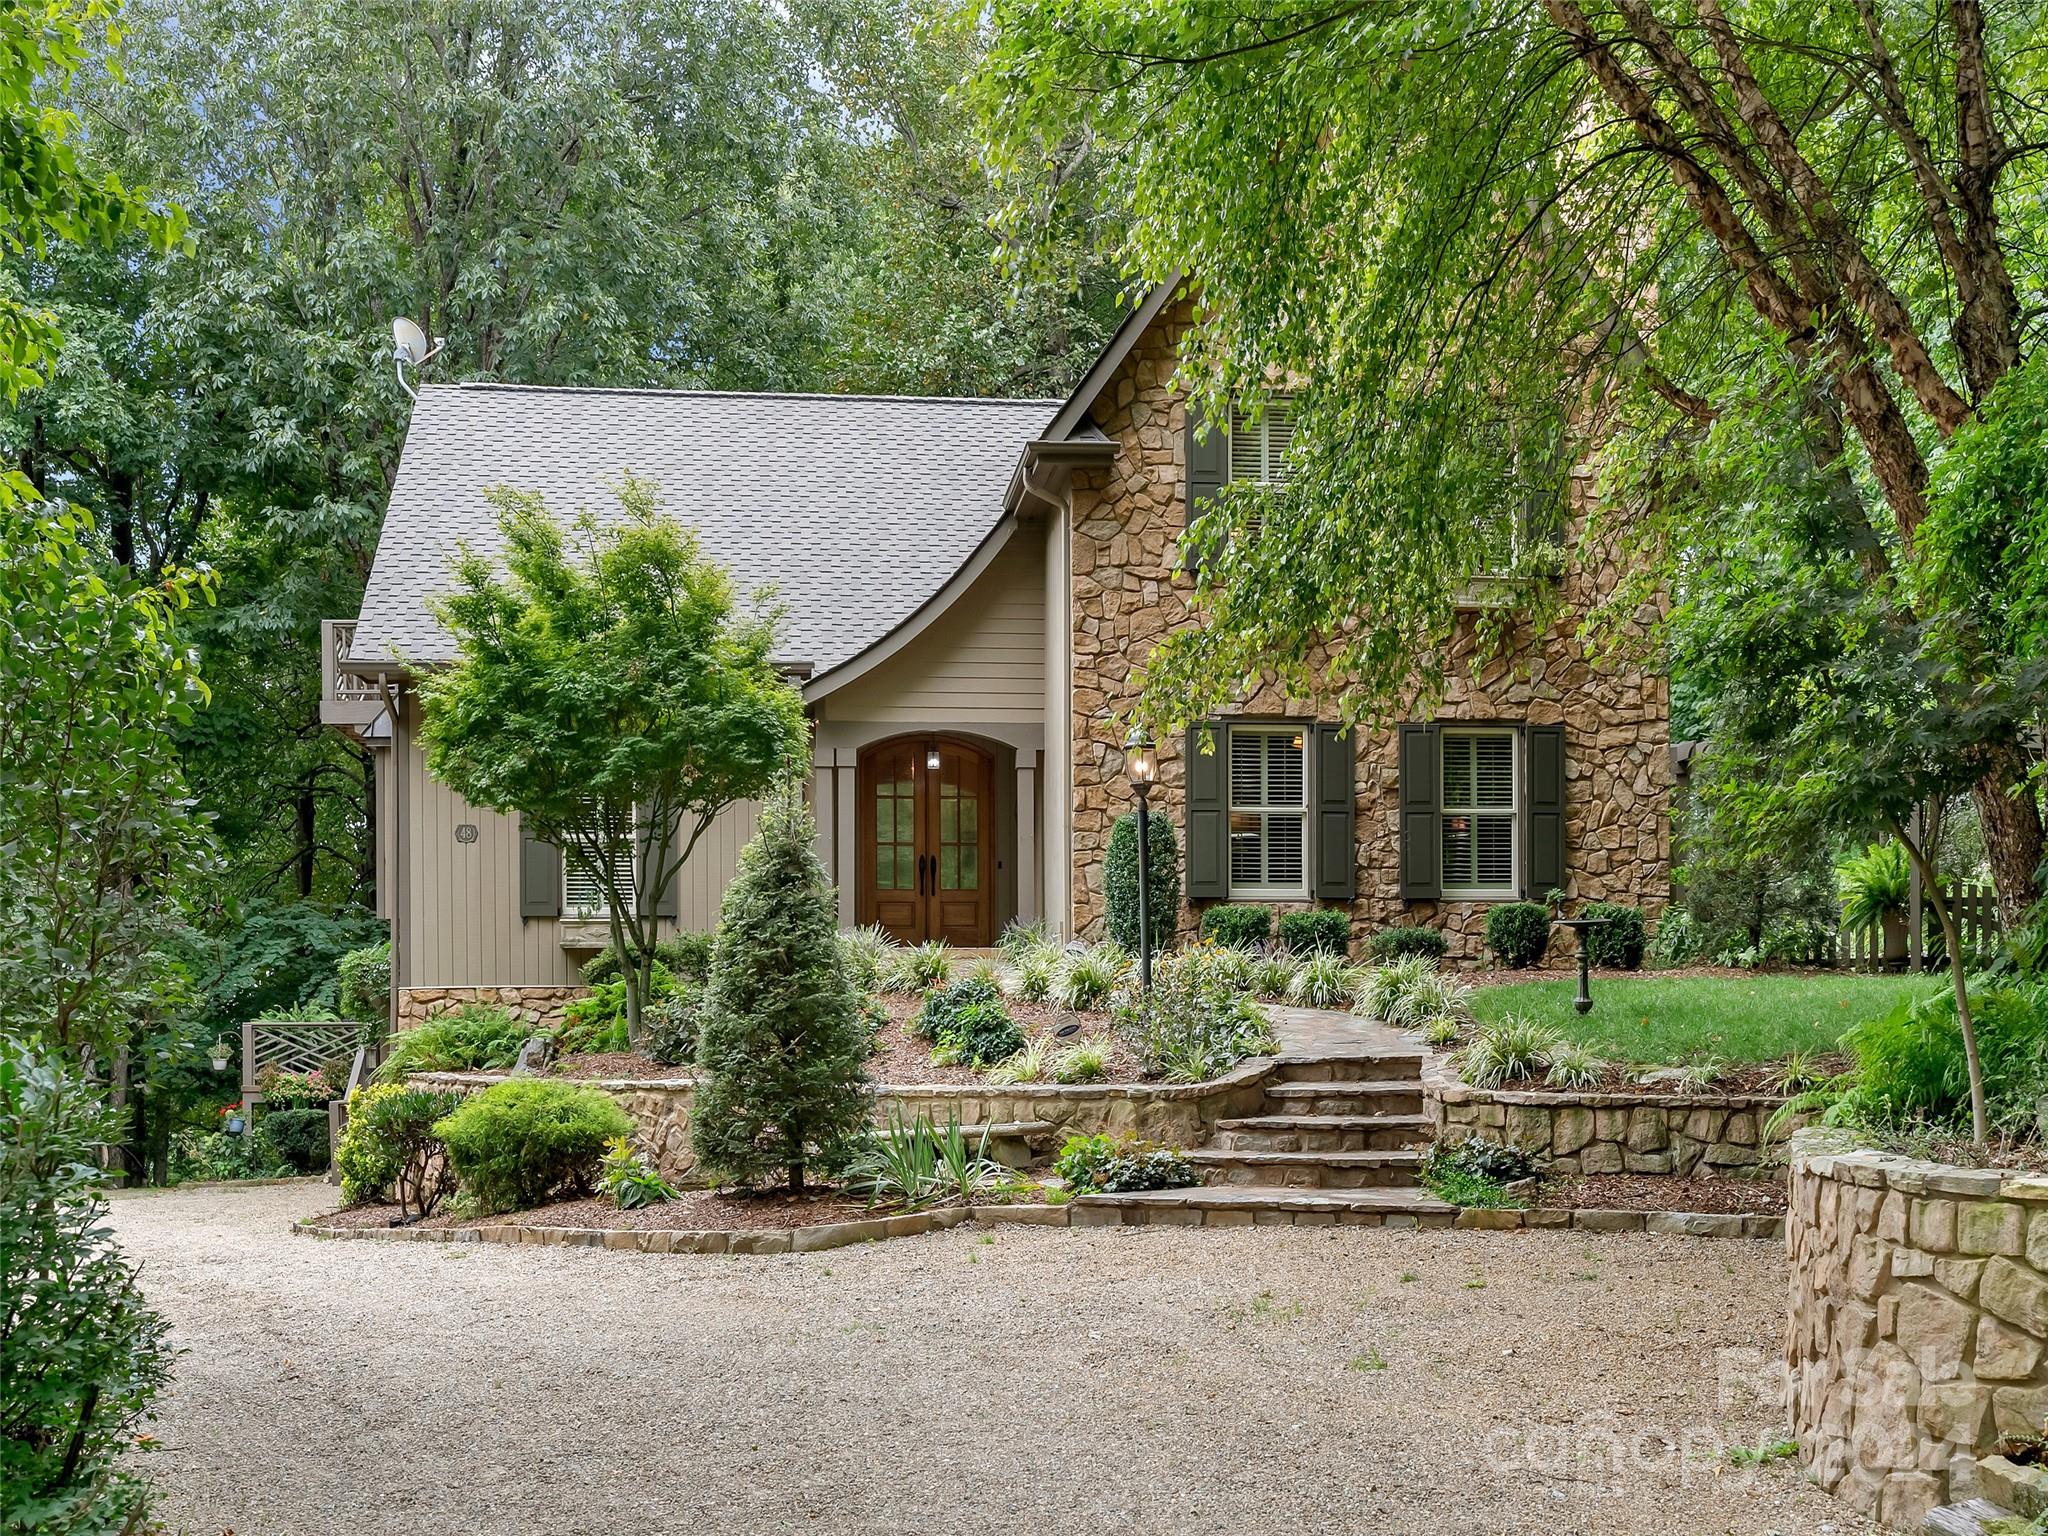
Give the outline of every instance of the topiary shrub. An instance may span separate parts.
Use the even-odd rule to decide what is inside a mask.
[[[1126,812],[1115,820],[1105,853],[1104,888],[1107,927],[1111,938],[1123,948],[1135,953],[1139,947],[1138,896],[1138,820],[1136,812]],[[1149,890],[1147,895],[1151,945],[1155,952],[1171,947],[1177,926],[1180,901],[1179,848],[1174,826],[1166,816],[1154,813],[1147,816]]]
[[[260,1128],[278,1155],[298,1173],[310,1175],[325,1171],[329,1165],[329,1116],[326,1109],[308,1107],[274,1111],[264,1116]]]
[[[116,1244],[98,1188],[100,1154],[120,1140],[120,1128],[89,1085],[18,1043],[0,1041],[0,1314],[0,1531],[41,1536],[103,1536],[160,1529],[148,1515],[148,1484],[122,1461],[134,1453],[139,1429],[170,1373],[167,1324],[144,1304],[133,1268]]]
[[[591,1190],[608,1142],[632,1134],[632,1121],[609,1095],[589,1086],[548,1079],[520,1078],[498,1083],[464,1101],[433,1126],[464,1189],[487,1212],[528,1209],[556,1198],[574,1198]]]
[[[1594,902],[1586,905],[1580,915],[1587,918],[1605,918],[1609,920],[1606,927],[1584,930],[1591,964],[1597,967],[1630,970],[1641,968],[1648,936],[1644,916],[1640,908],[1616,903]]]
[[[1314,910],[1285,912],[1278,917],[1277,932],[1280,948],[1297,955],[1349,953],[1350,919],[1347,911],[1335,907]]]
[[[833,1175],[850,1164],[866,1137],[872,1090],[865,1071],[874,1040],[836,934],[836,897],[816,856],[814,825],[797,789],[789,785],[771,797],[725,895],[703,1011],[692,1136],[697,1159],[709,1176],[753,1188],[780,1174],[792,1191],[801,1191],[812,1169]]]
[[[1523,968],[1535,964],[1542,958],[1548,943],[1551,913],[1546,905],[1534,901],[1496,904],[1487,913],[1484,933],[1487,946],[1501,964],[1510,968]]]
[[[346,952],[337,964],[337,1006],[343,1017],[355,1021],[382,1025],[388,1024],[391,980],[390,945],[385,942]]]
[[[1424,926],[1394,926],[1375,932],[1368,941],[1368,953],[1373,960],[1382,964],[1418,955],[1440,960],[1448,953],[1448,937],[1442,930]]]
[[[1200,936],[1215,943],[1243,949],[1262,947],[1270,938],[1273,920],[1272,909],[1264,906],[1243,904],[1221,904],[1209,908],[1203,913],[1200,924]]]
[[[356,1090],[349,1099],[347,1124],[336,1151],[344,1201],[359,1205],[390,1194],[407,1216],[417,1219],[429,1216],[454,1187],[455,1179],[438,1132],[438,1122],[465,1101],[461,1092],[411,1089],[400,1083],[380,1083]]]

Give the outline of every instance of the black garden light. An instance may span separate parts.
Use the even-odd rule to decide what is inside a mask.
[[[1151,944],[1149,902],[1149,834],[1148,807],[1149,795],[1157,780],[1157,760],[1154,745],[1146,733],[1137,729],[1126,743],[1126,775],[1137,798],[1138,958],[1141,991],[1149,992],[1151,981]]]

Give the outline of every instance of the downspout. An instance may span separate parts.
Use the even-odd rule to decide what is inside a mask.
[[[409,933],[408,914],[411,882],[406,876],[407,845],[405,807],[405,796],[408,771],[400,729],[399,697],[387,674],[379,673],[376,681],[390,722],[392,786],[392,819],[388,870],[392,881],[386,1038],[398,1028],[403,942],[400,935]],[[382,1055],[382,1041],[377,1054]]]

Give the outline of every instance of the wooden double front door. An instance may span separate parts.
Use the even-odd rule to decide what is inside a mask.
[[[905,737],[879,743],[861,754],[858,773],[859,911],[861,922],[879,924],[901,943],[941,940],[956,946],[983,947],[993,942],[994,838],[994,758],[973,745],[943,737]]]

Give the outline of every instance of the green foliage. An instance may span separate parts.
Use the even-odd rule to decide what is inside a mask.
[[[884,963],[882,974],[882,989],[897,992],[918,992],[945,986],[952,976],[954,956],[949,946],[938,939],[893,950]]]
[[[1787,928],[1824,930],[1831,944],[1838,915],[1828,834],[1808,817],[1776,818],[1762,825],[1746,815],[1737,785],[1764,772],[1767,766],[1729,743],[1716,743],[1714,750],[1695,759],[1692,793],[1674,799],[1672,836],[1679,904],[1667,908],[1660,921],[1654,950],[1659,964],[1678,965],[1783,947]]]
[[[401,1214],[416,1220],[430,1216],[456,1185],[456,1168],[444,1145],[440,1122],[467,1102],[460,1091],[413,1090],[400,1083],[380,1083],[357,1089],[349,1099],[347,1123],[335,1153],[345,1201],[353,1205],[389,1196],[400,1206]]]
[[[1269,941],[1272,932],[1273,912],[1269,907],[1245,904],[1219,904],[1208,907],[1203,913],[1200,922],[1200,937],[1218,944],[1247,949],[1261,948]]]
[[[1378,967],[1369,974],[1360,990],[1359,1005],[1368,1016],[1396,1028],[1412,1028],[1421,1026],[1430,1016],[1424,990],[1438,975],[1435,959],[1426,955],[1417,954]]]
[[[997,951],[1014,964],[1026,955],[1055,949],[1059,947],[1048,925],[1042,920],[1027,923],[1017,919],[1013,919],[1005,925],[995,944]]]
[[[1192,1166],[1182,1154],[1128,1133],[1113,1138],[1107,1135],[1069,1136],[1054,1162],[1052,1171],[1075,1193],[1121,1193],[1192,1186],[1199,1181]]]
[[[1441,929],[1418,926],[1395,926],[1376,931],[1368,941],[1368,954],[1376,964],[1419,955],[1440,961],[1448,952],[1448,938]]]
[[[623,1211],[676,1200],[679,1192],[634,1149],[629,1138],[621,1134],[606,1143],[599,1179],[600,1191]]]
[[[1554,1053],[1565,1043],[1562,1036],[1552,1027],[1526,1018],[1511,1015],[1479,1023],[1470,1042],[1459,1055],[1456,1064],[1465,1081],[1477,1087],[1492,1088],[1542,1075],[1549,1068]]]
[[[699,839],[726,805],[766,794],[807,748],[801,698],[772,664],[773,614],[763,606],[742,613],[725,572],[703,557],[696,535],[662,515],[655,486],[627,475],[617,486],[620,514],[607,522],[581,511],[565,533],[538,496],[503,489],[490,494],[500,513],[503,548],[498,561],[470,552],[455,566],[454,591],[434,608],[455,641],[457,660],[421,682],[421,738],[433,776],[474,804],[520,816],[525,830],[562,848],[564,859],[597,879],[610,911],[613,939],[627,957],[626,992],[636,1046],[658,927],[655,910]]]
[[[1533,1161],[1527,1154],[1479,1136],[1459,1141],[1433,1143],[1424,1161],[1420,1176],[1426,1188],[1448,1203],[1467,1208],[1516,1208],[1525,1203],[1508,1195],[1504,1186],[1533,1174]]]
[[[448,1161],[465,1191],[486,1213],[525,1209],[589,1192],[609,1141],[632,1134],[632,1121],[612,1098],[597,1088],[557,1080],[519,1078],[501,1082],[462,1100],[431,1126],[445,1147]]]
[[[911,1019],[907,1029],[914,1037],[935,1044],[947,1030],[952,1027],[962,1011],[969,1007],[1000,1003],[1000,992],[995,984],[984,979],[972,978],[939,986],[926,993],[918,1012]]]
[[[337,963],[337,1008],[344,1017],[368,1023],[387,1024],[389,1018],[391,959],[389,941],[348,950]]]
[[[263,1116],[260,1129],[281,1158],[298,1174],[312,1174],[325,1171],[329,1164],[329,1114],[325,1108],[304,1107],[273,1111]]]
[[[983,1068],[995,1066],[1021,1050],[1025,1044],[1022,1031],[995,995],[991,995],[956,1006],[935,1033],[933,1060],[941,1064],[962,1063]]]
[[[846,969],[836,930],[836,899],[817,860],[813,822],[793,785],[771,796],[725,896],[703,1015],[692,1139],[699,1161],[711,1176],[754,1187],[779,1174],[796,1191],[812,1168],[831,1176],[846,1166],[865,1131],[871,1092],[865,1069],[874,1038]]]
[[[1593,902],[1585,905],[1579,915],[1588,918],[1607,918],[1607,927],[1586,930],[1584,935],[1592,964],[1597,967],[1630,970],[1638,969],[1642,962],[1646,941],[1646,926],[1643,912],[1639,907],[1607,902]]]
[[[1124,949],[1135,953],[1139,946],[1138,895],[1138,819],[1135,810],[1116,817],[1104,856],[1104,895],[1106,922],[1110,938]],[[1153,811],[1147,818],[1149,888],[1147,899],[1152,948],[1156,953],[1172,945],[1178,922],[1180,903],[1180,851],[1173,823],[1168,816]]]
[[[1347,910],[1333,908],[1282,912],[1278,917],[1277,934],[1280,947],[1287,952],[1299,955],[1326,954],[1344,955],[1348,953],[1350,938],[1350,916]]]
[[[714,938],[712,934],[684,931],[657,941],[653,948],[654,962],[666,969],[674,979],[701,983],[706,980]],[[621,977],[617,948],[609,943],[580,969],[584,984],[592,987]]]
[[[1902,1001],[1886,1012],[1861,1021],[1844,1031],[1842,1042],[1856,1058],[1854,1071],[1829,1098],[1829,1120],[1897,1131],[1920,1123],[1968,1127],[1969,1081],[1953,996],[1945,991],[1916,1001]],[[2035,978],[2009,984],[1980,984],[1972,1000],[1983,1064],[1987,1115],[1993,1132],[2023,1137],[2036,1133],[2038,1106],[2048,1091],[2048,986]]]
[[[1340,949],[1311,951],[1299,966],[1289,984],[1287,994],[1290,1001],[1303,1006],[1323,1009],[1348,1008],[1360,983],[1359,974]]]
[[[1102,1008],[1131,970],[1131,956],[1114,942],[1106,942],[1067,952],[1059,963],[1049,991],[1049,999],[1055,1006],[1072,1011],[1090,1011]]]
[[[985,1127],[979,1139],[971,1143],[956,1116],[941,1129],[926,1114],[906,1121],[899,1108],[885,1131],[869,1136],[848,1169],[847,1188],[874,1204],[890,1200],[912,1210],[943,1201],[972,1204],[983,1195],[1009,1186],[1010,1172],[986,1154],[988,1133]]]
[[[1137,1055],[1144,1074],[1176,1082],[1198,1082],[1212,1079],[1247,1057],[1277,1051],[1277,1043],[1263,1010],[1240,990],[1235,978],[1221,962],[1222,952],[1206,945],[1163,954],[1154,966],[1153,985],[1147,992],[1120,997],[1112,1013],[1116,1030]]]
[[[1051,1077],[1057,1043],[1051,1036],[1041,1036],[1025,1043],[987,1072],[989,1082],[1005,1085],[1043,1082]]]
[[[204,1131],[185,1128],[172,1137],[163,1183],[216,1182],[285,1177],[297,1171],[283,1158],[262,1126],[236,1134],[225,1130],[225,1113],[216,1122],[221,1128]]]
[[[1549,1050],[1546,1080],[1550,1086],[1566,1091],[1584,1091],[1597,1087],[1607,1074],[1607,1064],[1578,1042],[1564,1041]]]
[[[1050,999],[1059,975],[1063,958],[1060,950],[1052,947],[1033,947],[1017,952],[1012,961],[1012,978],[1016,995],[1027,1003],[1045,1003]]]
[[[514,1065],[529,1032],[527,1026],[497,1004],[468,1003],[392,1035],[388,1054],[375,1075],[381,1083],[397,1083],[413,1072],[504,1070]]]
[[[704,990],[701,986],[679,981],[669,993],[656,999],[649,1009],[646,1048],[648,1055],[661,1066],[679,1067],[691,1064],[695,1058],[702,1017]]]
[[[1888,918],[1904,918],[1909,897],[1911,872],[1907,850],[1898,842],[1872,844],[1842,861],[1837,867],[1838,890],[1843,924],[1853,930],[1875,927]]]
[[[1550,914],[1548,907],[1536,902],[1498,903],[1488,909],[1485,922],[1485,942],[1499,963],[1510,968],[1524,968],[1538,963],[1543,956],[1549,940]]]
[[[840,934],[840,942],[844,961],[850,979],[861,992],[871,993],[881,989],[888,962],[898,946],[892,936],[880,924],[872,924]]]
[[[1052,1081],[1061,1084],[1077,1084],[1101,1081],[1108,1076],[1107,1052],[1100,1043],[1086,1040],[1074,1042],[1054,1059],[1050,1071]]]
[[[147,1484],[124,1460],[170,1371],[167,1324],[144,1304],[134,1267],[124,1258],[110,1230],[98,1185],[98,1159],[117,1129],[89,1083],[58,1071],[52,1060],[17,1042],[0,1038],[0,1531],[61,1536],[113,1536],[141,1529],[147,1517]]]
[[[338,1084],[329,1078],[324,1067],[303,1073],[280,1070],[273,1066],[259,1072],[257,1080],[258,1097],[265,1108],[276,1110],[318,1108],[323,1112],[330,1101],[341,1096],[340,1089],[345,1084]]]
[[[1277,1000],[1286,997],[1299,969],[1299,964],[1291,955],[1284,953],[1259,954],[1250,969],[1248,990],[1262,999]]]

